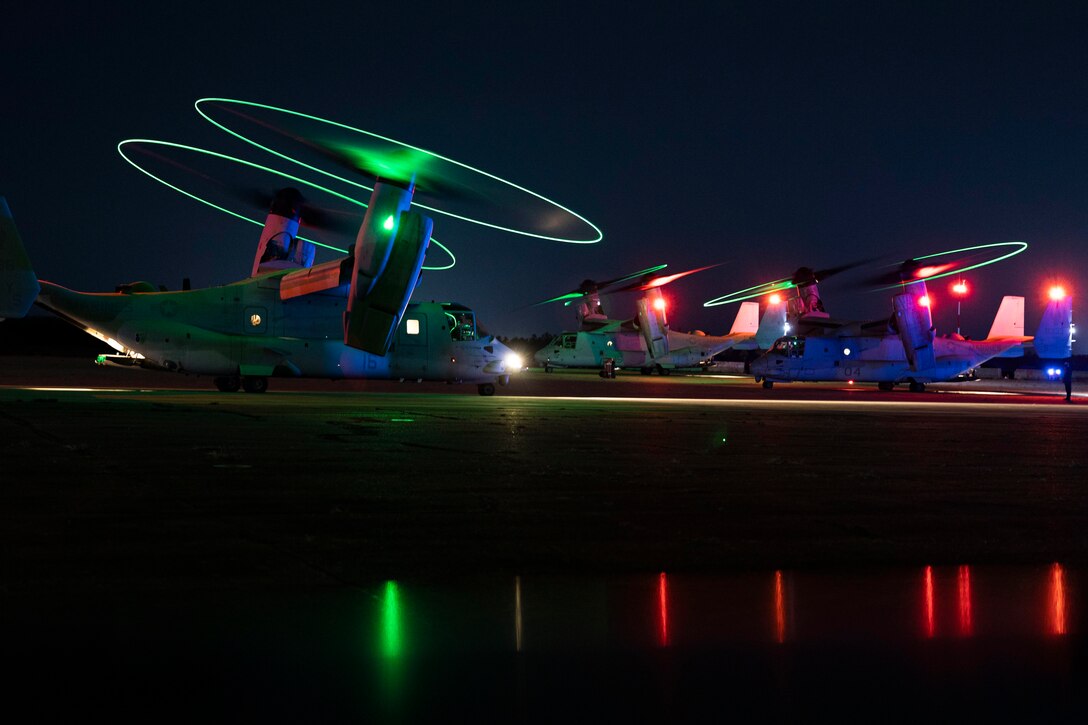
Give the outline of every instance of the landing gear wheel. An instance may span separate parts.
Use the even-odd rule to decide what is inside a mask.
[[[882,391],[890,391],[894,390],[895,384],[892,382],[882,381],[878,383],[878,389]]]
[[[653,371],[653,368],[645,367],[641,367],[639,371],[641,375],[651,375]]]
[[[483,383],[478,385],[478,394],[482,396],[490,396],[494,395],[495,391],[495,385],[490,383]]]
[[[912,381],[909,386],[910,392],[915,393],[920,393],[925,391],[925,386],[923,383]]]
[[[762,387],[765,389],[772,389],[773,387],[773,381],[768,380],[764,379],[762,383]]]
[[[549,364],[545,363],[543,367],[543,371],[546,373],[551,373],[552,369]]]
[[[241,386],[241,380],[236,376],[226,376],[222,377],[217,377],[214,379],[214,383],[218,391],[230,393],[237,392]]]
[[[267,391],[268,385],[267,378],[256,376],[251,377],[247,376],[242,379],[242,387],[246,393],[263,393]]]
[[[664,368],[660,366],[657,366],[657,371],[659,375],[663,376],[667,376],[671,374],[671,370]]]

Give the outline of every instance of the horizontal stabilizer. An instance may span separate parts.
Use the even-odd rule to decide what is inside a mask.
[[[5,198],[0,197],[0,319],[24,317],[40,292],[40,286],[30,263],[10,210]]]
[[[759,322],[759,304],[756,302],[743,302],[740,306],[737,315],[731,328],[728,334],[753,334],[758,330]]]
[[[329,261],[312,267],[298,270],[285,275],[281,280],[280,297],[284,300],[337,288],[343,285],[349,284],[353,267],[351,256],[342,259]]]

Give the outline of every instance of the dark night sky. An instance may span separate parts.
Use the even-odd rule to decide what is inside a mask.
[[[669,288],[674,327],[723,332],[736,307],[703,309],[704,300],[792,272],[799,265],[828,266],[877,254],[899,259],[955,247],[1016,239],[1032,244],[1023,256],[968,277],[976,291],[965,305],[964,331],[982,337],[1003,293],[1026,296],[1029,333],[1035,328],[1047,279],[1060,277],[1076,292],[1088,291],[1088,10],[1084,3],[661,3],[635,10],[638,4],[536,3],[366,3],[169,4],[99,7],[38,1],[4,13],[0,50],[6,85],[0,148],[0,193],[8,197],[39,276],[77,289],[112,290],[116,283],[145,279],[175,288],[186,275],[198,286],[232,281],[247,274],[258,231],[158,186],[129,167],[114,150],[121,138],[149,137],[226,150],[228,138],[197,117],[191,103],[204,95],[240,98],[314,113],[428,148],[525,185],[584,214],[606,234],[599,246],[566,245],[505,235],[438,218],[435,233],[460,256],[454,271],[426,274],[416,298],[456,299],[476,308],[484,324],[501,335],[561,330],[571,322],[569,310],[523,306],[570,289],[585,277],[605,278],[666,261],[672,269],[725,263]],[[860,292],[840,278],[823,290],[832,313],[878,318],[891,309],[887,296]],[[945,285],[934,284],[939,332],[954,325]]]

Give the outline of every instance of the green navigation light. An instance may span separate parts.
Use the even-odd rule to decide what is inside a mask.
[[[394,216],[390,214],[385,220],[383,224],[383,228],[388,231],[391,231],[394,227]]]

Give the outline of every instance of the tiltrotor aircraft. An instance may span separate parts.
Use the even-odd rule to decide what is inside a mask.
[[[523,365],[518,355],[497,340],[478,335],[474,311],[458,303],[410,302],[431,236],[432,220],[410,209],[415,184],[378,179],[355,242],[353,255],[313,266],[314,245],[297,237],[303,201],[297,189],[283,189],[275,195],[260,238],[250,276],[232,284],[204,289],[162,292],[146,282],[123,285],[114,293],[80,293],[36,278],[6,202],[0,196],[0,318],[24,316],[32,303],[41,306],[115,348],[119,354],[107,357],[109,362],[213,377],[219,391],[264,392],[271,377],[395,379],[476,383],[480,395],[490,395]]]
[[[771,388],[775,382],[822,381],[876,382],[880,390],[891,390],[898,384],[907,384],[912,392],[924,391],[926,383],[952,380],[990,358],[1022,356],[1022,344],[1032,342],[1040,357],[1050,359],[1070,358],[1072,341],[1072,300],[1062,291],[1053,289],[1035,337],[1024,336],[1024,297],[1004,296],[986,340],[968,340],[958,334],[935,336],[925,279],[915,274],[917,266],[910,259],[899,272],[900,291],[893,296],[893,315],[872,322],[836,322],[826,313],[818,291],[818,273],[803,267],[794,276],[792,288],[797,291],[787,302],[790,329],[795,333],[779,338],[768,351],[751,364],[751,372],[764,388]]]
[[[560,333],[535,354],[535,359],[547,372],[554,368],[582,368],[603,369],[611,364],[616,368],[637,368],[643,374],[659,373],[666,376],[674,369],[707,367],[716,355],[730,348],[745,349],[766,349],[781,333],[785,320],[785,306],[769,305],[761,323],[758,302],[747,302],[742,304],[728,334],[719,337],[700,332],[684,333],[671,329],[667,321],[666,304],[660,287],[684,276],[707,268],[660,276],[654,275],[666,265],[658,265],[628,276],[602,282],[587,280],[574,290],[544,303],[564,300],[574,305],[581,330]],[[607,288],[637,277],[638,280],[612,291],[639,291],[645,293],[637,302],[637,316],[631,320],[609,319],[604,313],[600,298]]]

